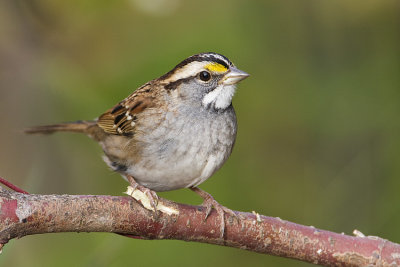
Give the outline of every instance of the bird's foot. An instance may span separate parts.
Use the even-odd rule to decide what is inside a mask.
[[[235,212],[228,208],[220,204],[208,193],[196,187],[192,187],[194,188],[190,188],[190,189],[204,199],[203,200],[202,206],[206,208],[206,214],[204,220],[206,220],[211,212],[212,208],[214,207],[214,208],[220,217],[221,219],[221,227],[220,225],[221,238],[223,238],[225,230],[225,213],[229,214],[231,216],[237,220],[239,222],[240,220],[238,216]]]
[[[158,196],[155,191],[152,190],[148,188],[137,183],[133,177],[131,176],[127,176],[127,178],[129,182],[131,187],[130,191],[132,192],[128,195],[130,195],[137,200],[139,200],[142,205],[142,206],[155,212],[157,212],[157,207],[159,199]],[[137,190],[139,191],[147,197],[147,200],[142,197],[139,195],[135,194],[136,189]]]

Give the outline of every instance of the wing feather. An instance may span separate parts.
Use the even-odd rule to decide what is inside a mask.
[[[98,126],[102,128],[106,133],[118,135],[133,135],[135,130],[135,126],[137,119],[138,115],[146,109],[150,108],[155,106],[155,96],[152,92],[150,83],[143,86],[137,90],[132,94],[112,108],[108,110],[98,118],[97,122]]]

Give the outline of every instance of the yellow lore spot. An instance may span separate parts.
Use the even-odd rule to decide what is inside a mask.
[[[226,67],[218,63],[210,63],[206,65],[205,68],[206,69],[212,72],[221,72],[219,73],[226,72],[228,69]]]

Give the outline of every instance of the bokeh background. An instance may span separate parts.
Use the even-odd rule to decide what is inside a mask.
[[[21,133],[26,126],[94,118],[129,94],[140,85],[165,73],[187,56],[200,52],[214,51],[226,55],[240,68],[252,75],[240,85],[234,100],[238,118],[239,130],[233,154],[223,168],[201,186],[223,204],[235,210],[251,211],[329,230],[351,234],[355,228],[368,235],[376,235],[400,243],[400,123],[400,2],[396,0],[330,1],[279,1],[219,1],[147,0],[97,1],[3,0],[0,5],[0,175],[32,193],[49,194],[102,194],[121,195],[127,185],[117,174],[111,173],[101,159],[101,148],[87,137],[73,134],[61,134],[50,136],[27,136]],[[111,234],[93,233],[70,233],[30,236],[8,243],[0,257],[1,266],[177,266],[243,266],[310,266],[305,263],[223,247],[178,241],[152,241],[134,240]],[[187,189],[160,194],[164,197],[185,203],[199,204],[202,200]]]

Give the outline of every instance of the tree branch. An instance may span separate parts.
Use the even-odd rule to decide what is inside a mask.
[[[206,243],[227,246],[278,256],[296,259],[316,264],[328,266],[365,266],[369,265],[384,266],[400,266],[400,245],[377,237],[363,237],[361,233],[356,236],[348,236],[297,224],[282,220],[253,213],[236,212],[241,218],[240,223],[232,217],[226,218],[225,234],[221,237],[220,226],[220,218],[214,210],[204,222],[205,211],[202,207],[180,204],[163,199],[160,200],[163,205],[174,212],[158,212],[156,216],[153,212],[148,210],[131,197],[115,196],[71,195],[43,195],[25,194],[6,190],[0,187],[0,244],[4,245],[11,239],[35,234],[65,232],[109,232],[151,239],[173,239]]]

